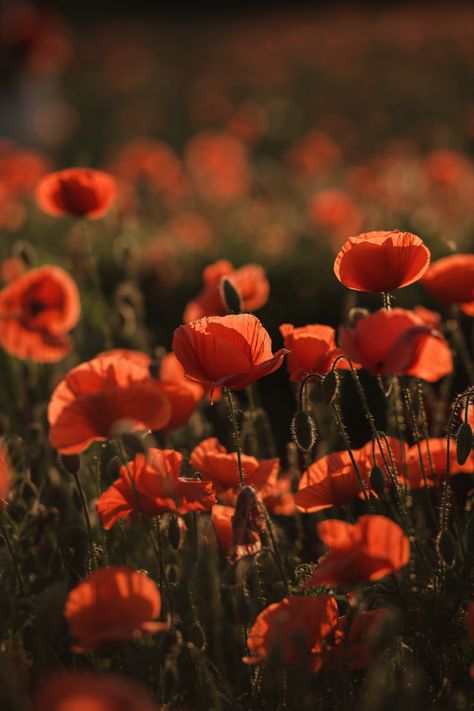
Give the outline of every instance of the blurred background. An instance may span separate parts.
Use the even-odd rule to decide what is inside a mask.
[[[75,230],[71,223],[41,215],[31,196],[35,182],[46,171],[80,164],[109,170],[120,180],[116,210],[93,227],[101,275],[110,296],[131,277],[140,285],[150,346],[170,347],[172,334],[188,301],[200,291],[202,267],[224,257],[237,266],[253,261],[265,266],[272,287],[270,302],[258,313],[278,347],[282,342],[277,328],[282,322],[339,324],[349,305],[380,306],[378,298],[346,292],[332,273],[333,256],[347,237],[367,230],[399,228],[421,235],[436,258],[454,251],[472,251],[474,102],[473,92],[474,34],[473,9],[468,3],[304,3],[276,5],[274,10],[255,12],[242,3],[203,4],[190,10],[171,4],[151,12],[143,2],[78,3],[68,0],[56,3],[3,2],[0,14],[1,87],[0,92],[0,257],[8,257],[20,240],[33,245],[38,262],[51,260],[74,270]],[[263,396],[292,407],[293,397],[283,371],[262,382]],[[396,305],[438,307],[417,284],[396,295]],[[92,332],[80,355],[91,358],[102,346]],[[123,334],[121,346],[140,347],[133,333]]]

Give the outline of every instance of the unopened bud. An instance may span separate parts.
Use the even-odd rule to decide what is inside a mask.
[[[304,452],[310,451],[316,441],[317,435],[316,423],[309,413],[304,410],[297,410],[292,419],[290,425],[290,430],[292,439],[300,450]]]
[[[37,258],[36,251],[32,244],[24,240],[18,240],[13,244],[11,252],[13,257],[20,259],[24,263],[26,267],[30,267],[36,263]]]
[[[383,498],[385,491],[385,478],[383,472],[379,466],[375,465],[371,468],[370,477],[370,486],[371,488],[379,498]]]
[[[76,475],[79,473],[81,465],[81,459],[78,454],[66,455],[62,454],[58,454],[58,464],[63,470],[69,474]]]
[[[473,444],[473,436],[471,427],[469,423],[463,421],[458,430],[456,436],[456,460],[459,465],[464,465],[468,458],[471,452]]]
[[[169,522],[168,529],[168,537],[171,547],[175,550],[179,549],[181,542],[181,528],[178,520],[176,516],[173,516]]]
[[[220,295],[223,303],[227,310],[236,314],[240,313],[242,308],[242,300],[238,290],[231,280],[227,277],[222,277],[220,284]]]
[[[339,378],[338,374],[334,371],[329,371],[324,377],[320,384],[320,392],[322,401],[324,405],[328,406],[338,397],[339,393]]]
[[[441,563],[444,567],[451,568],[453,567],[455,560],[456,549],[454,537],[447,529],[439,533],[436,539],[436,550]]]

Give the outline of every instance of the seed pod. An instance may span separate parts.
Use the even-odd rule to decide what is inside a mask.
[[[445,568],[451,568],[454,566],[456,551],[456,546],[454,538],[450,531],[444,530],[439,533],[436,539],[436,550],[441,563]]]
[[[376,493],[379,498],[383,498],[385,491],[385,478],[382,470],[379,466],[375,465],[371,468],[370,477],[370,485],[372,490]]]
[[[176,516],[172,516],[169,522],[168,529],[168,537],[171,547],[175,550],[179,549],[181,542],[181,529],[178,520]]]
[[[292,419],[290,425],[291,438],[302,452],[307,452],[311,450],[316,441],[317,435],[316,423],[309,413],[304,410],[297,410]]]
[[[79,473],[81,465],[81,459],[78,454],[66,455],[62,454],[58,454],[57,460],[59,465],[63,470],[69,474],[76,475]]]
[[[233,282],[226,277],[222,277],[220,284],[220,295],[223,303],[227,310],[236,314],[240,313],[242,306],[242,300],[239,292]]]
[[[369,315],[369,311],[367,309],[359,307],[355,307],[349,310],[348,317],[349,323],[351,327],[354,327],[359,320]]]
[[[458,429],[456,436],[456,457],[458,465],[464,465],[468,458],[472,449],[473,443],[473,436],[471,427],[468,422],[463,422]]]
[[[339,393],[339,378],[338,374],[334,371],[329,371],[325,376],[321,382],[320,387],[321,399],[324,405],[328,406],[338,397]]]

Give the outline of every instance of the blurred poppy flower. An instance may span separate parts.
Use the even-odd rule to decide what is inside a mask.
[[[284,339],[284,346],[288,350],[287,363],[291,381],[301,381],[311,372],[323,375],[330,370],[334,361],[343,351],[336,347],[335,330],[330,326],[315,324],[295,328],[292,324],[282,324],[279,329]],[[339,361],[337,368],[348,368],[346,361]]]
[[[53,216],[71,215],[77,217],[85,217],[89,219],[98,219],[107,213],[116,197],[116,186],[114,178],[110,175],[104,172],[88,168],[71,168],[47,174],[38,183],[35,190],[35,197],[40,208],[46,213]]]
[[[69,593],[64,611],[71,635],[78,642],[72,648],[75,653],[93,652],[107,645],[133,640],[168,629],[168,624],[153,621],[159,616],[161,609],[161,596],[154,581],[144,574],[125,567],[111,566],[97,569]]]
[[[65,377],[53,391],[48,408],[49,436],[51,445],[63,454],[71,454],[83,452],[94,440],[103,440],[113,436],[114,425],[125,420],[132,428],[158,430],[168,425],[171,414],[171,408],[168,398],[149,377],[147,369],[118,356],[101,355],[70,370]]]
[[[428,268],[431,254],[420,238],[410,233],[395,231],[379,231],[364,233],[356,237],[349,237],[335,258],[334,271],[338,280],[347,287],[358,291],[381,292],[389,292],[413,283],[420,279]]]
[[[388,609],[380,608],[366,612],[356,612],[354,616],[343,615],[339,619],[338,624],[334,631],[334,644],[326,646],[322,653],[322,669],[340,669],[345,666],[351,670],[364,669],[368,667],[372,660],[371,642],[376,637],[382,622],[390,613]]]
[[[386,517],[377,515],[364,515],[354,524],[334,519],[322,521],[317,527],[318,536],[329,547],[329,552],[319,560],[315,572],[305,584],[305,588],[323,585],[338,585],[377,580],[404,567],[409,562],[410,552],[410,543],[400,526]]]
[[[340,190],[328,189],[319,192],[311,198],[308,206],[309,216],[312,223],[316,226],[327,230],[336,238],[343,239],[348,233],[350,234],[361,228],[363,221],[363,215],[362,211],[351,197],[346,193]]]
[[[251,487],[244,487],[239,494],[236,507],[224,506],[218,504],[213,507],[211,514],[212,523],[220,547],[226,554],[229,561],[234,563],[246,556],[253,556],[262,549],[262,542],[259,534],[265,529],[264,517],[260,509],[254,492]]]
[[[469,315],[474,315],[474,254],[453,254],[434,262],[423,278],[422,283],[429,293],[441,302],[451,304],[459,304],[462,310]]]
[[[185,165],[199,196],[206,200],[223,203],[245,196],[250,188],[251,178],[246,147],[238,138],[230,133],[215,131],[199,132],[190,140],[185,149]]]
[[[184,369],[186,376],[210,389],[221,386],[235,390],[245,388],[258,379],[275,371],[281,366],[286,350],[282,349],[274,354],[272,353],[270,336],[256,317],[250,314],[241,314],[203,318],[178,327],[173,336],[173,351]]]
[[[158,711],[145,689],[133,681],[110,674],[97,674],[85,671],[63,672],[42,680],[33,697],[32,711]]]
[[[254,311],[264,306],[268,299],[270,286],[262,267],[255,264],[249,264],[235,270],[230,262],[226,260],[221,260],[206,267],[203,273],[204,288],[197,297],[188,303],[183,316],[185,322],[192,321],[206,316],[221,315],[226,313],[227,309],[222,299],[221,284],[223,277],[227,277],[239,293],[241,301],[241,307],[243,311]]]
[[[422,306],[417,306],[413,308],[413,312],[427,325],[436,330],[440,330],[441,322],[441,315]]]
[[[429,382],[433,382],[453,371],[453,363],[450,349],[442,335],[425,324],[423,320],[412,311],[396,308],[391,310],[382,309],[358,320],[353,329],[341,327],[339,331],[339,345],[343,352],[351,358],[355,367],[362,367],[374,374],[383,375],[411,375]]]
[[[39,362],[54,362],[63,359],[71,349],[72,345],[67,333],[78,323],[80,312],[79,294],[74,280],[61,267],[50,265],[26,271],[4,287],[0,292],[0,346],[14,356]]]
[[[187,478],[179,478],[183,462],[183,455],[173,450],[163,450],[151,448],[144,454],[137,454],[134,460],[121,467],[120,476],[99,498],[96,505],[99,518],[104,528],[108,531],[117,521],[141,514],[155,516],[164,513],[175,513],[184,514],[190,511],[209,511],[216,500],[211,482]]]
[[[228,506],[219,504],[215,504],[212,508],[211,513],[211,519],[213,527],[219,546],[225,553],[229,548],[232,541],[232,518],[235,512],[235,508],[232,506]]]
[[[258,616],[248,635],[247,645],[251,655],[242,660],[248,664],[261,664],[273,656],[280,660],[283,664],[303,667],[312,671],[318,671],[322,665],[321,653],[324,648],[326,638],[333,632],[338,622],[338,610],[336,601],[331,597],[324,595],[315,598],[298,595],[294,595],[285,598],[280,602],[269,605]]]
[[[234,504],[240,485],[237,458],[237,452],[228,453],[224,446],[220,444],[216,438],[209,438],[204,440],[191,452],[189,461],[194,470],[200,472],[202,476],[212,481],[220,502]],[[258,460],[254,457],[242,454],[241,459],[245,483],[258,489],[265,485],[269,479],[276,479],[279,469],[279,459]]]
[[[295,502],[298,509],[306,513],[316,512],[333,506],[347,504],[357,496],[362,498],[361,486],[348,452],[344,450],[331,453],[320,458],[313,462],[301,476],[295,496]],[[370,474],[374,463],[381,468],[388,486],[390,479],[384,463],[384,459],[377,445],[370,441],[360,449],[353,451],[353,455],[363,482],[367,492],[372,494],[370,482]],[[403,466],[403,461],[407,455],[408,447],[402,442],[394,438],[387,438],[395,469],[395,476],[399,477]],[[382,443],[386,463],[392,463],[385,443]]]
[[[0,439],[0,512],[4,501],[7,497],[10,489],[12,479],[11,466],[6,445],[2,439]]]
[[[447,461],[447,440],[444,436],[443,438],[429,438],[428,443],[425,439],[420,442],[420,446],[424,472],[427,483],[429,487],[439,484],[446,479]],[[409,448],[406,461],[406,478],[409,484],[410,488],[415,489],[423,488],[425,484],[420,462],[418,447],[416,444]],[[455,443],[451,443],[450,448],[450,475],[454,475],[460,473],[474,473],[474,452],[471,452],[465,463],[461,465],[457,463]]]
[[[288,152],[286,158],[289,165],[299,173],[312,177],[327,173],[335,168],[341,162],[341,150],[329,135],[319,130],[313,130],[298,138],[298,139]]]
[[[25,272],[26,267],[24,261],[17,257],[13,257],[2,260],[0,264],[0,280],[6,284],[12,281],[18,277]]]
[[[163,356],[159,361],[155,361],[145,353],[130,349],[113,349],[102,353],[98,355],[126,359],[146,370],[147,375],[161,393],[167,397],[171,410],[170,418],[163,430],[170,431],[182,426],[189,420],[204,392],[202,387],[197,383],[186,378],[183,369],[172,352]]]

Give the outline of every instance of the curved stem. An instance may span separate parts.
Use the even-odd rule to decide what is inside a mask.
[[[348,452],[353,468],[355,472],[362,492],[367,503],[371,506],[370,502],[370,498],[368,494],[361,474],[352,450],[349,438],[346,431],[342,418],[339,406],[336,402],[332,402],[332,407],[340,432],[344,440],[345,446]]]

